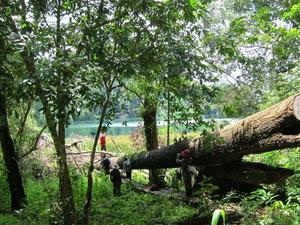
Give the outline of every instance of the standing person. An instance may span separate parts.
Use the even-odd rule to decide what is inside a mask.
[[[99,140],[101,148],[101,151],[106,151],[106,133],[104,129],[103,129],[100,134]]]
[[[104,170],[106,175],[109,175],[109,173],[111,162],[106,156],[103,152],[101,155],[102,160],[101,161],[101,165]]]
[[[123,169],[126,175],[126,179],[127,178],[131,180],[131,174],[132,174],[130,161],[126,156],[124,159],[123,165]]]
[[[110,174],[110,178],[113,185],[113,193],[116,197],[116,195],[120,195],[121,189],[121,174],[118,168],[118,165],[115,165],[113,169],[111,170]]]
[[[177,154],[176,161],[177,164],[181,165],[183,178],[185,188],[186,196],[191,196],[192,194],[192,179],[190,170],[189,165],[192,159],[191,156],[190,150],[189,149],[185,149],[183,150]]]

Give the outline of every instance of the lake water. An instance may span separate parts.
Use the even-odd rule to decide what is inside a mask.
[[[96,121],[86,121],[82,122],[75,122],[70,125],[69,126],[66,130],[66,136],[68,137],[77,135],[84,136],[93,136],[96,132],[98,126],[98,122]],[[139,126],[143,124],[142,121],[136,121],[128,121],[126,125],[126,126],[122,123],[117,121],[112,123],[109,127],[107,133],[109,135],[113,136],[130,134]],[[225,121],[231,123],[235,122],[238,120],[229,118],[227,119],[221,119],[215,120],[220,122]],[[167,122],[165,121],[158,121],[158,122],[157,126],[160,127],[167,126]]]
[[[75,122],[70,125],[69,126],[66,130],[66,136],[68,137],[76,135],[87,136],[93,136],[93,133],[96,133],[98,127],[98,123],[95,121],[87,121],[85,122]],[[123,123],[117,122],[113,122],[109,127],[107,131],[107,134],[113,136],[121,135],[130,134],[139,126],[143,124],[141,121],[131,121],[126,123],[126,127]],[[166,125],[166,122],[158,122],[158,124],[156,124],[160,127]]]

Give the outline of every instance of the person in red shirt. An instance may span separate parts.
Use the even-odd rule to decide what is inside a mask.
[[[190,168],[190,164],[192,159],[190,150],[189,149],[185,149],[178,153],[176,159],[176,163],[181,166],[182,173],[183,177],[183,180],[185,188],[186,196],[190,197],[191,195],[192,197],[192,178]]]
[[[106,151],[106,133],[103,131],[101,131],[100,135],[99,140],[101,147],[101,151]]]

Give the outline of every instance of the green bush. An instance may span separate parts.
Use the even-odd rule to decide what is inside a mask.
[[[166,175],[166,181],[168,186],[174,188],[178,190],[184,190],[182,189],[183,187],[183,183],[181,177],[178,176],[181,175],[177,173],[179,173],[178,169],[168,169]]]
[[[51,208],[52,203],[57,201],[57,193],[58,187],[57,180],[52,178],[52,179],[36,181],[28,178],[26,183],[25,188],[27,195],[28,204],[26,208],[22,210],[18,211],[14,214],[5,213],[0,215],[0,224],[14,225],[21,224],[19,225],[43,224],[49,224],[49,223],[54,212]],[[10,207],[7,204],[6,207]]]

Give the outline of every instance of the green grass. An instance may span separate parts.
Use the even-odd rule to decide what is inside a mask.
[[[109,178],[100,171],[95,171],[94,178],[93,203],[91,213],[91,224],[117,224],[133,225],[154,224],[172,224],[192,217],[196,214],[206,215],[215,208],[221,208],[227,211],[237,208],[241,216],[238,223],[242,225],[253,224],[253,220],[262,225],[277,225],[288,224],[299,225],[300,217],[300,170],[300,149],[296,148],[255,155],[247,156],[246,160],[265,163],[274,166],[279,166],[295,170],[295,174],[284,183],[276,185],[265,185],[262,190],[254,192],[249,195],[236,194],[231,196],[235,203],[230,202],[230,197],[226,197],[227,201],[209,200],[205,211],[202,206],[194,208],[167,198],[146,194],[136,193],[129,183],[122,185],[122,196],[114,197],[112,193],[112,186]],[[4,165],[0,162],[0,225],[22,225],[59,223],[61,219],[58,214],[59,210],[58,199],[58,181],[55,173],[45,170],[43,179],[33,179],[31,174],[32,170],[45,168],[45,162],[49,161],[48,167],[55,171],[55,160],[53,156],[54,152],[50,149],[44,149],[40,156],[35,152],[36,162],[32,164],[33,158],[29,157],[27,162],[30,167],[23,164],[25,179],[25,185],[28,201],[28,207],[23,211],[13,215],[9,213],[10,207],[9,192]],[[85,175],[80,174],[71,166],[70,173],[72,178],[73,190],[79,222],[81,221],[87,183]],[[116,143],[124,154],[136,152],[128,135],[122,135],[113,138]],[[142,184],[147,184],[148,180],[143,172],[134,171],[133,179]],[[93,143],[93,138],[84,138],[81,147],[82,151],[90,150]],[[108,135],[107,142],[107,150],[113,152],[119,152]],[[283,190],[288,196],[284,199],[277,199],[277,190]],[[168,183],[174,185],[174,171],[170,170]],[[231,224],[230,218],[226,216],[226,224]],[[172,137],[180,137],[180,134],[172,133]],[[166,138],[165,131],[162,131],[162,138]],[[68,139],[68,144],[73,139]],[[190,134],[193,136],[198,134]],[[207,189],[205,193],[209,193]]]
[[[0,224],[6,224],[10,225],[17,224],[23,225],[36,224],[49,224],[52,214],[51,209],[51,205],[55,202],[57,198],[57,194],[58,186],[57,181],[54,179],[41,180],[37,181],[29,178],[26,181],[25,187],[27,196],[28,206],[23,210],[10,215],[9,210],[9,204],[1,204],[1,209],[5,212],[0,215]],[[9,202],[9,195],[8,189],[5,196],[5,202]]]
[[[176,204],[168,199],[162,197],[146,194],[135,193],[130,184],[122,184],[122,195],[118,197],[114,197],[112,193],[112,186],[109,177],[100,172],[96,172],[94,175],[93,205],[91,213],[91,224],[109,224],[113,225],[126,224],[169,224],[189,217],[197,213],[196,209],[190,207],[184,204]],[[46,180],[41,180],[27,179],[26,186],[28,201],[28,205],[25,210],[14,215],[7,213],[0,213],[0,224],[10,225],[45,224],[59,222],[60,218],[57,216],[58,206],[57,202],[58,196],[58,182],[56,178],[49,178]],[[79,220],[81,219],[83,206],[85,198],[86,184],[86,177],[73,178],[73,187],[75,199]],[[10,205],[6,205],[4,210],[8,211]],[[7,204],[9,196],[7,195],[4,202]],[[0,208],[3,209],[3,203]]]
[[[184,204],[176,204],[168,199],[167,198],[146,194],[135,193],[129,184],[122,184],[122,195],[118,197],[114,197],[112,194],[110,182],[106,178],[100,177],[95,181],[95,188],[93,208],[91,215],[91,220],[92,224],[109,224],[113,225],[126,224],[167,224],[182,220],[182,219],[187,218],[193,215],[197,212],[196,209],[190,207]]]

